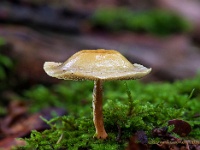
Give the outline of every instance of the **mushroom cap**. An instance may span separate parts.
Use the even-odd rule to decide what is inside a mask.
[[[151,70],[151,68],[147,68],[139,64],[132,64],[122,55],[118,52],[114,50],[109,50],[99,49],[97,50],[83,50],[76,53],[63,63],[51,62],[45,62],[44,65],[44,69],[46,73],[50,76],[55,77],[60,79],[71,80],[125,80],[141,78],[148,74]]]

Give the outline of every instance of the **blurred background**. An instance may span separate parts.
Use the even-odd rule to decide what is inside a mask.
[[[153,68],[152,73],[142,81],[149,82],[158,82],[167,81],[171,82],[182,79],[191,78],[197,75],[200,67],[200,0],[195,0],[191,1],[185,0],[139,0],[92,0],[15,0],[1,0],[0,3],[0,115],[4,118],[0,121],[9,124],[11,119],[19,114],[26,112],[27,108],[23,102],[19,101],[10,103],[12,99],[18,99],[17,94],[38,84],[50,85],[61,82],[57,80],[47,76],[43,69],[43,63],[46,61],[54,61],[63,62],[73,54],[78,51],[84,49],[114,49],[119,51],[132,62],[143,64],[144,66]],[[0,134],[0,145],[12,145],[14,141],[6,139],[6,130],[1,127]],[[8,138],[13,137],[20,137],[20,134],[9,134]],[[10,118],[5,119],[7,113],[11,114]],[[66,114],[64,110],[59,110],[60,114]],[[12,111],[14,107],[16,112]]]

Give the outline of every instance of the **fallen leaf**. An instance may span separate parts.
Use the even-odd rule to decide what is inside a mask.
[[[176,119],[172,119],[174,120],[169,120],[168,123],[168,125],[174,125],[174,127],[175,127],[172,131],[182,137],[184,137],[188,135],[191,131],[191,127],[190,124],[185,121]]]

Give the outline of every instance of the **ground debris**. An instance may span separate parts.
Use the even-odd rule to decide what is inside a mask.
[[[46,119],[48,120],[52,118],[51,112],[55,112],[58,116],[66,114],[66,111],[62,109],[58,108],[48,108],[41,111],[39,113],[31,114],[27,111],[27,105],[25,102],[18,100],[14,101],[11,101],[7,109],[8,109],[8,113],[5,117],[0,120],[0,136],[1,134],[0,141],[0,148],[4,148],[5,150],[9,149],[14,146],[19,145],[24,145],[25,143],[26,142],[16,139],[17,138],[28,136],[31,132],[31,130],[43,131],[44,130],[49,128],[49,126],[39,117],[41,116]]]

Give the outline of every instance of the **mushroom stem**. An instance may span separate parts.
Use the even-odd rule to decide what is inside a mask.
[[[96,80],[98,81],[94,81],[93,98],[93,121],[95,126],[96,132],[94,136],[95,137],[97,137],[99,139],[106,139],[108,135],[107,134],[105,130],[103,121],[102,104],[103,93],[102,89],[103,91],[102,85],[102,81],[100,80]]]

